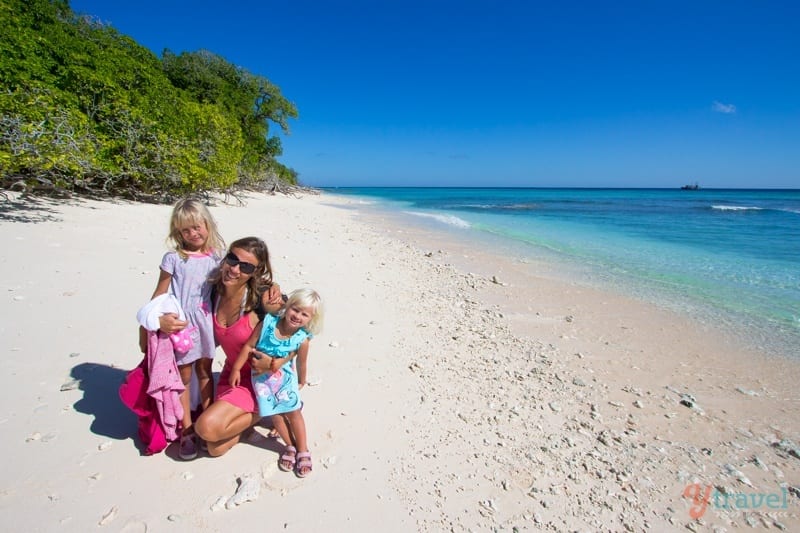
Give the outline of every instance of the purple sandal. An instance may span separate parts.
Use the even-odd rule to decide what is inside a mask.
[[[280,457],[278,464],[278,466],[281,471],[288,472],[294,470],[296,462],[297,452],[295,446],[286,446],[284,453]]]
[[[296,454],[296,465],[295,472],[298,478],[304,478],[308,476],[312,471],[312,463],[311,456],[310,452],[300,452]]]

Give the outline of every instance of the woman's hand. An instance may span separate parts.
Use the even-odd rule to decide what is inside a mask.
[[[272,372],[271,367],[273,358],[264,353],[254,349],[251,353],[250,364],[255,375],[259,375],[268,372]]]
[[[241,376],[240,369],[232,368],[229,378],[229,383],[232,388],[239,386],[241,380]]]
[[[276,372],[282,368],[286,363],[290,362],[293,357],[291,354],[290,356],[282,358],[271,358],[269,371],[272,373]]]
[[[268,290],[263,293],[262,298],[262,306],[267,313],[276,315],[284,305],[284,303],[279,284],[273,283]]]
[[[159,329],[166,334],[174,333],[183,329],[188,325],[188,321],[182,320],[179,319],[177,314],[173,313],[168,313],[159,317]]]
[[[266,294],[266,303],[271,304],[278,304],[283,305],[283,300],[281,290],[279,284],[273,283],[269,288]]]

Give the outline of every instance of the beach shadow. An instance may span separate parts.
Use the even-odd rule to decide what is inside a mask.
[[[85,195],[85,197],[71,196],[38,196],[30,194],[21,194],[16,192],[0,190],[0,221],[27,223],[57,222],[63,219],[59,209],[64,206],[78,206],[90,209],[98,209],[84,200],[91,199],[119,205],[123,200],[114,198]]]
[[[80,382],[78,389],[83,391],[83,397],[72,406],[78,412],[90,415],[94,417],[90,427],[92,433],[118,440],[131,439],[138,450],[143,453],[146,447],[138,437],[138,418],[128,407],[123,404],[119,396],[119,388],[130,370],[115,368],[107,365],[87,362],[79,364],[72,368],[70,376]],[[283,452],[284,447],[278,439],[266,437],[263,426],[258,436],[242,439],[239,444],[255,446],[279,454]],[[163,453],[175,461],[182,461],[178,456],[178,441],[169,444]],[[214,372],[214,382],[218,382],[219,372]],[[192,418],[196,420],[195,412]]]
[[[6,198],[0,197],[0,220],[13,222],[30,223],[37,223],[58,221],[62,219],[56,208],[60,205],[64,204],[68,200],[55,198],[37,197],[22,195],[15,197],[6,195]]]
[[[119,397],[118,389],[129,371],[102,364],[92,363],[80,363],[71,370],[71,377],[80,381],[79,390],[83,391],[83,397],[75,403],[73,407],[76,411],[90,415],[94,417],[90,427],[92,433],[119,440],[133,438],[139,444],[137,436],[137,416],[123,404]]]
[[[284,452],[285,448],[284,444],[277,438],[267,436],[268,431],[267,432],[256,430],[254,428],[254,434],[241,440],[240,444],[249,445],[273,452],[279,456]]]

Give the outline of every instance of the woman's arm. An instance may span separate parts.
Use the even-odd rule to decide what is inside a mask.
[[[284,305],[284,303],[280,287],[277,283],[273,283],[269,288],[269,289],[262,294],[262,306],[266,312],[272,315],[276,315]]]
[[[255,375],[260,375],[264,373],[269,373],[273,372],[272,367],[272,362],[277,360],[267,354],[254,349],[252,352],[253,357],[250,362],[252,371]]]
[[[294,359],[297,355],[297,351],[292,351],[286,356],[282,358],[275,358],[277,357],[270,358],[269,372],[273,373],[279,370],[285,365]]]

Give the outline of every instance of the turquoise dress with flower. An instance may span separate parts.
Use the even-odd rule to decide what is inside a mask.
[[[252,382],[259,409],[259,413],[262,417],[294,411],[302,407],[299,392],[298,379],[294,359],[275,372],[252,376]],[[297,350],[306,339],[311,339],[312,335],[302,328],[288,339],[276,338],[275,331],[279,318],[275,316],[267,314],[263,321],[261,334],[255,349],[272,357],[282,358]]]

